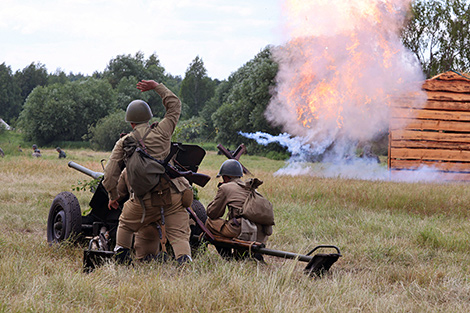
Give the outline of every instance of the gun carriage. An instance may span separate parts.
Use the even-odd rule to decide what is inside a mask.
[[[116,233],[122,206],[128,198],[121,199],[119,210],[108,210],[108,194],[102,184],[103,173],[93,171],[74,162],[69,162],[68,166],[98,180],[97,187],[92,189],[93,195],[89,204],[91,210],[83,215],[78,200],[74,194],[66,191],[60,193],[54,198],[49,213],[47,225],[47,239],[50,244],[70,241],[85,245],[83,262],[84,270],[88,272],[114,256],[113,250],[116,243]],[[311,276],[320,275],[328,271],[341,255],[340,249],[333,245],[318,245],[305,255],[266,248],[262,243],[216,237],[205,227],[207,216],[204,206],[198,200],[194,199],[191,206],[186,208],[191,218],[195,223],[191,227],[190,246],[195,251],[207,243],[214,245],[217,248],[232,248],[236,255],[251,256],[257,253],[261,254],[307,262],[304,273]],[[172,142],[171,155],[174,165],[167,167],[167,172],[170,176],[181,175],[187,178],[190,183],[204,187],[210,178],[206,175],[197,173],[199,166],[206,154],[205,150],[196,145],[188,145]],[[218,145],[219,150],[229,158],[239,159],[240,155],[246,150],[242,144],[233,154],[222,146]],[[318,253],[317,250],[332,249],[335,253]],[[243,166],[245,173],[250,172]]]

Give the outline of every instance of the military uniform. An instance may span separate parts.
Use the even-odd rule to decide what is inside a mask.
[[[161,225],[161,204],[156,205],[159,195],[157,191],[147,193],[143,198],[145,209],[145,219],[141,221],[144,211],[139,201],[131,192],[129,200],[125,202],[123,210],[120,216],[117,234],[117,246],[130,249],[132,245],[133,234],[136,233],[136,256],[139,260],[150,254],[156,253],[159,243],[159,232],[157,226]],[[189,243],[190,230],[189,225],[189,216],[182,204],[182,193],[190,187],[189,183],[183,176],[170,180],[170,194],[171,202],[164,206],[164,215],[167,237],[174,250],[176,259],[184,255],[191,255]],[[166,113],[163,119],[154,127],[150,131],[144,141],[148,153],[157,159],[162,160],[170,153],[171,137],[178,121],[181,111],[181,102],[171,91],[162,84],[158,84],[154,90],[161,96]],[[124,165],[124,157],[123,142],[131,133],[121,138],[116,142],[104,172],[103,185],[108,192],[111,200],[119,199],[118,185],[121,169]],[[133,132],[138,133],[141,139],[150,128],[149,123],[140,123],[135,126]]]
[[[244,203],[248,196],[249,190],[245,188],[245,183],[239,178],[234,178],[229,182],[220,184],[218,191],[214,199],[207,207],[207,214],[208,218],[206,222],[206,226],[213,234],[229,238],[235,238],[239,236],[241,232],[241,220],[240,213]],[[256,241],[264,243],[267,241],[267,237],[272,234],[272,226],[256,224],[257,228],[257,234]],[[228,208],[228,212],[227,219],[221,219],[224,215],[226,207]]]
[[[62,149],[58,148],[56,148],[56,150],[59,154],[58,156],[59,160],[61,158],[66,158],[66,154]]]

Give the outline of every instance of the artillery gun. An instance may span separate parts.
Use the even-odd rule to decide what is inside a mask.
[[[122,207],[127,198],[121,199],[119,210],[108,210],[108,194],[102,184],[103,173],[93,171],[74,162],[69,162],[67,165],[99,181],[89,204],[91,211],[86,215],[82,215],[79,203],[74,194],[70,192],[61,192],[54,199],[50,209],[47,227],[47,240],[51,243],[59,243],[66,240],[71,240],[75,242],[89,242],[84,252],[83,262],[85,271],[91,271],[105,260],[113,257],[117,229]],[[330,268],[341,256],[340,248],[333,245],[318,245],[305,255],[283,251],[268,249],[263,243],[224,238],[213,235],[205,226],[207,216],[204,206],[197,200],[193,200],[191,206],[186,208],[191,218],[195,223],[191,226],[190,244],[193,252],[209,243],[218,248],[232,249],[235,256],[251,257],[255,254],[267,255],[307,262],[304,273],[311,276],[317,276],[327,272]],[[203,187],[208,182],[190,178],[197,170],[205,155],[205,151],[197,145],[184,145],[177,143],[173,143],[170,155],[174,157],[175,169],[181,173],[189,173],[188,180]],[[242,145],[232,154],[220,144],[218,148],[229,158],[239,159]],[[334,253],[312,253],[324,249],[334,249]],[[244,166],[244,171],[249,172]]]
[[[113,211],[108,208],[109,196],[102,183],[103,173],[93,171],[81,165],[71,161],[68,166],[85,174],[98,181],[96,187],[92,188],[93,195],[89,203],[91,210],[83,215],[77,197],[71,192],[65,191],[58,194],[54,199],[50,208],[47,226],[47,239],[49,243],[58,243],[68,240],[76,243],[87,244],[84,254],[84,265],[86,270],[91,270],[104,259],[111,258],[114,254],[113,250],[116,243],[116,233],[123,205],[128,197],[119,200],[119,209]],[[196,145],[188,145],[177,143],[172,143],[170,154],[173,158],[174,164],[171,168],[171,175],[181,174],[187,178],[190,182],[204,186],[211,177],[197,173],[198,168],[205,155],[205,150]],[[205,223],[207,217],[204,207],[198,200],[193,200],[191,207]],[[191,238],[197,238],[201,232],[196,225],[191,225]],[[191,243],[192,249],[197,249],[201,243],[192,239]]]

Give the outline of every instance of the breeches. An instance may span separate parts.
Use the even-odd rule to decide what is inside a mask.
[[[241,227],[237,225],[231,220],[217,219],[213,219],[207,218],[205,225],[211,233],[215,235],[220,236],[227,238],[236,238],[240,235],[241,231]],[[257,242],[266,243],[269,237],[272,233],[272,226],[264,226],[256,223],[257,229],[257,235],[256,240]]]
[[[229,238],[235,238],[239,236],[242,228],[231,220],[217,219],[213,219],[207,218],[206,222],[206,226],[211,233],[215,235],[224,237]]]
[[[132,245],[133,236],[135,233],[134,246],[137,260],[149,255],[158,253],[160,244],[158,225],[161,225],[161,207],[152,207],[151,199],[145,200],[145,218],[142,224],[141,221],[143,213],[143,209],[137,199],[133,199],[126,202],[119,219],[119,224],[117,232],[117,245],[130,249]],[[165,208],[164,213],[166,236],[173,249],[176,258],[186,254],[190,256],[191,252],[189,244],[190,231],[189,224],[189,215],[181,203],[182,197],[182,193],[171,193],[171,206]]]

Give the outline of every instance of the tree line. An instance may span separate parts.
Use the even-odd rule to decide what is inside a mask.
[[[265,148],[261,148],[240,135],[240,131],[249,133],[259,131],[277,135],[282,130],[268,124],[263,114],[271,98],[270,91],[274,88],[278,66],[271,56],[271,47],[267,46],[249,61],[223,81],[209,78],[202,58],[198,56],[190,63],[183,78],[166,72],[157,55],[152,53],[147,59],[141,51],[133,55],[119,55],[110,60],[103,72],[96,72],[89,76],[71,73],[67,74],[60,70],[50,75],[43,64],[35,63],[13,73],[10,67],[4,63],[0,64],[0,117],[24,133],[25,139],[42,145],[62,141],[89,141],[94,149],[110,150],[121,132],[129,132],[129,127],[124,121],[124,114],[128,103],[135,99],[142,99],[148,102],[157,120],[165,114],[160,97],[155,93],[141,93],[134,87],[140,79],[151,79],[163,83],[179,97],[183,104],[182,116],[175,135],[178,141],[212,141],[233,147],[243,142],[251,146],[250,152],[262,149],[284,151],[276,145]],[[463,0],[418,0],[413,3],[410,16],[401,33],[402,43],[415,54],[428,78],[451,69],[463,72],[470,71],[470,48],[469,43],[470,21],[470,4]]]

